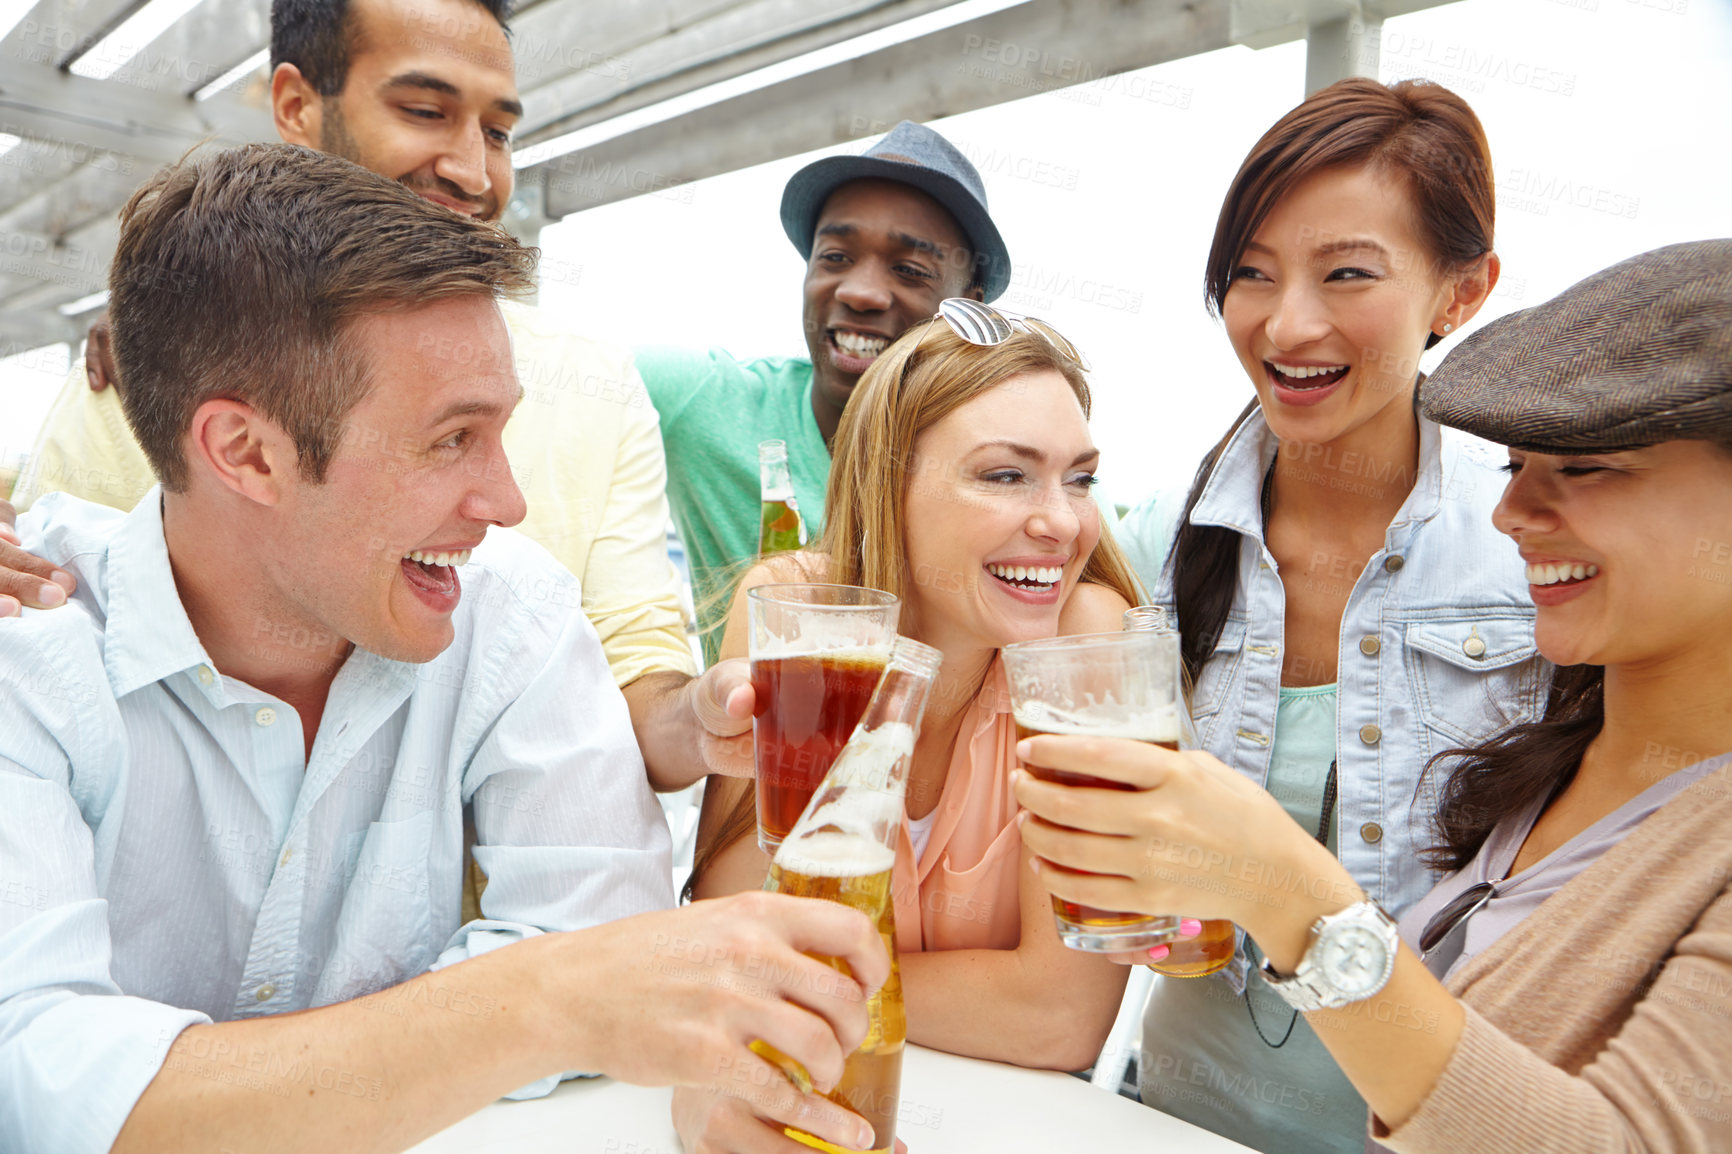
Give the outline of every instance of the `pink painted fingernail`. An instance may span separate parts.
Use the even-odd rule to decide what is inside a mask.
[[[1180,921],[1179,930],[1180,936],[1186,938],[1198,936],[1202,931],[1202,924],[1200,920],[1191,918],[1185,918]]]
[[[1165,944],[1161,944],[1150,948],[1147,952],[1151,961],[1159,961],[1164,959],[1169,955],[1170,951],[1169,946]]]

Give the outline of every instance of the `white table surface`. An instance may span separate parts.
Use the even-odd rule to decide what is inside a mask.
[[[1068,1075],[964,1058],[910,1045],[905,1053],[899,1135],[913,1154],[1001,1154],[1025,1151],[1099,1151],[1156,1154],[1243,1154],[1248,1148]],[[563,1083],[547,1098],[523,1102],[498,1101],[414,1148],[416,1154],[681,1154],[669,1114],[670,1090],[637,1087],[603,1078]]]

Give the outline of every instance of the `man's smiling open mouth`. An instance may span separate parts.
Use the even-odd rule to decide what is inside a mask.
[[[831,351],[832,362],[844,372],[856,375],[865,371],[892,341],[891,337],[846,328],[832,327],[826,330],[826,339]]]

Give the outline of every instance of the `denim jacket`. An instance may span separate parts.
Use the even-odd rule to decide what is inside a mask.
[[[1541,713],[1552,670],[1534,647],[1534,612],[1517,548],[1490,523],[1502,491],[1501,456],[1488,443],[1420,418],[1419,476],[1364,570],[1331,575],[1353,583],[1339,633],[1337,691],[1337,839],[1341,860],[1362,888],[1396,917],[1430,890],[1436,878],[1417,855],[1435,840],[1431,827],[1444,775],[1423,772],[1434,753],[1472,743]],[[1192,524],[1226,526],[1241,534],[1238,590],[1217,645],[1200,674],[1191,700],[1198,745],[1257,782],[1266,784],[1283,663],[1285,588],[1262,532],[1262,481],[1280,446],[1257,411],[1235,431],[1192,514]],[[1185,493],[1159,495],[1128,513],[1118,536],[1157,603],[1172,607],[1172,581],[1164,570]],[[1319,447],[1293,445],[1342,487],[1398,482],[1380,464]]]

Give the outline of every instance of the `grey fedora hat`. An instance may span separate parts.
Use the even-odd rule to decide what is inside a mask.
[[[858,179],[879,178],[907,184],[931,196],[951,214],[967,238],[977,264],[977,277],[989,302],[1003,293],[1010,283],[1011,267],[1008,250],[989,214],[983,181],[973,164],[948,140],[928,127],[904,119],[862,155],[827,157],[796,171],[784,189],[780,213],[785,232],[803,258],[810,258],[817,220],[827,199],[841,184]]]
[[[1420,404],[1431,419],[1519,449],[1560,455],[1638,448],[1669,440],[1702,439],[1732,442],[1732,238],[1681,243],[1636,256],[1588,277],[1543,304],[1501,318],[1468,337],[1423,383]]]

